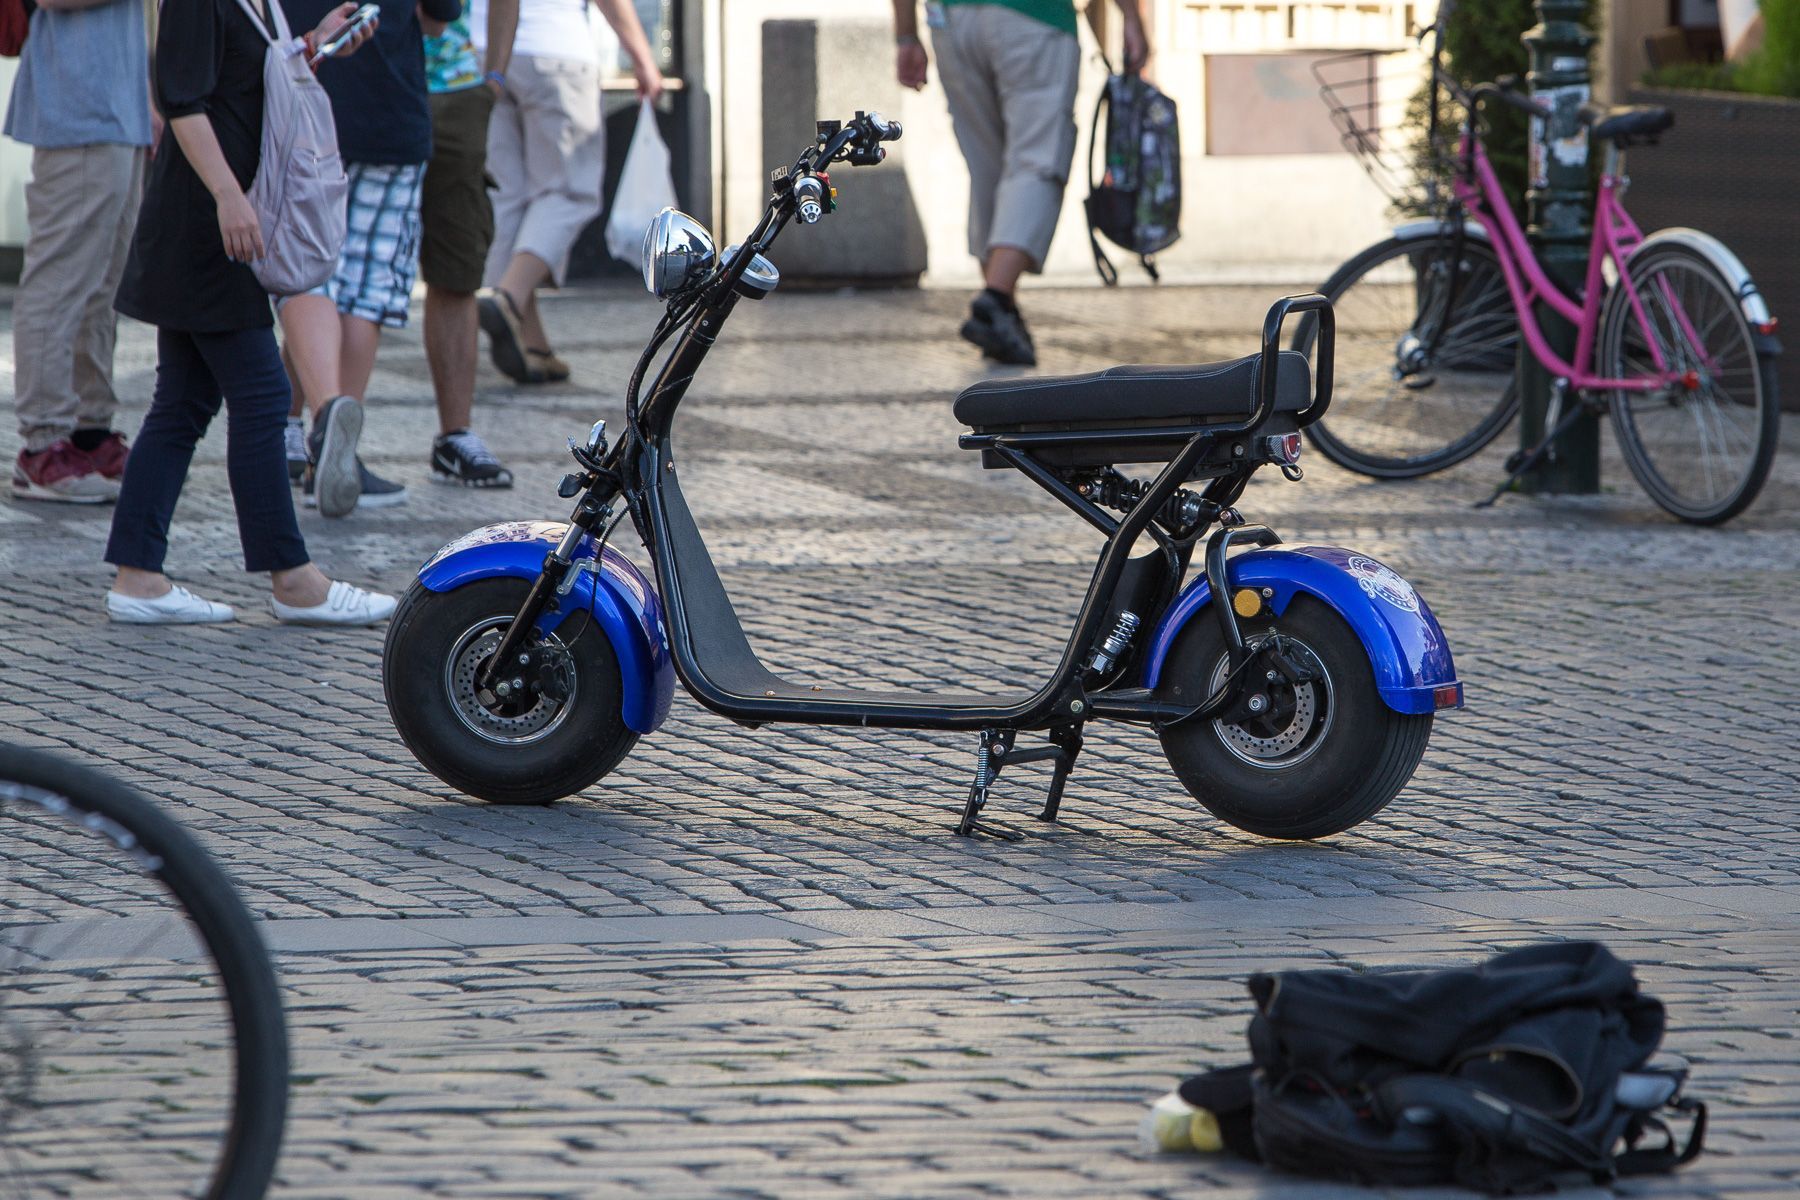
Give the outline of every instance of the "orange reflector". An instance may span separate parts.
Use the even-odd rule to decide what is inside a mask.
[[[1256,589],[1244,588],[1237,591],[1233,598],[1233,607],[1238,616],[1245,618],[1255,617],[1262,609],[1262,598]]]
[[[1460,684],[1452,684],[1435,688],[1433,694],[1435,708],[1458,707],[1462,701],[1462,689]]]

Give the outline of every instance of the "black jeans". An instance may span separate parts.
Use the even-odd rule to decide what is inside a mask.
[[[189,333],[159,327],[157,376],[152,406],[132,445],[104,559],[114,565],[161,572],[166,553],[168,528],[196,446],[224,401],[228,417],[227,465],[247,571],[266,572],[303,566],[310,560],[297,524],[285,461],[284,428],[292,395],[271,328],[258,328],[222,333]]]

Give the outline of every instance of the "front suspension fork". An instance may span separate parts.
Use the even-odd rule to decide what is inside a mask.
[[[540,571],[520,609],[506,629],[498,645],[477,676],[476,683],[479,690],[491,692],[501,675],[502,664],[511,663],[525,644],[538,620],[550,604],[574,563],[574,553],[581,540],[603,521],[610,508],[610,500],[602,499],[591,488],[583,496],[571,517],[569,528],[558,545],[547,554]]]

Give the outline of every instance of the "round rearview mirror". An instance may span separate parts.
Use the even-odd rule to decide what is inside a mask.
[[[715,244],[706,229],[695,219],[673,208],[664,208],[648,226],[643,248],[642,263],[645,286],[653,294],[660,298],[688,287],[710,272],[718,259]]]

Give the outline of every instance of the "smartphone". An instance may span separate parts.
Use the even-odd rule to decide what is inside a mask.
[[[360,7],[340,26],[322,41],[318,49],[309,61],[314,65],[335,54],[365,27],[379,16],[379,5],[367,2]]]

